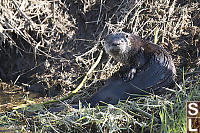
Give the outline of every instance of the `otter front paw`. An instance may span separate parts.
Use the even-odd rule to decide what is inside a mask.
[[[136,71],[135,67],[134,69],[133,67],[131,70],[123,74],[123,77],[122,77],[125,82],[127,82],[133,79],[135,75]]]

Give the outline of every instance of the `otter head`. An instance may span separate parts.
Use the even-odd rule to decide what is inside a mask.
[[[134,43],[136,38],[132,34],[121,32],[116,32],[118,33],[113,33],[106,36],[104,40],[104,47],[106,52],[110,55],[116,60],[122,63],[124,63],[128,62],[129,55],[133,55],[134,54],[138,51],[136,47],[134,49]]]

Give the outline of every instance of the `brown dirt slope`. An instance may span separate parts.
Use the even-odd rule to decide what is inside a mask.
[[[55,96],[62,92],[65,96],[70,91],[74,90],[79,84],[96,59],[102,47],[101,39],[107,34],[112,32],[123,31],[133,33],[139,35],[143,38],[150,40],[166,48],[168,52],[172,55],[176,64],[177,72],[177,82],[181,82],[183,68],[188,75],[199,72],[200,61],[199,54],[200,43],[199,39],[200,35],[200,5],[196,0],[184,1],[175,1],[165,0],[161,1],[147,0],[136,1],[128,0],[123,1],[117,0],[90,0],[86,1],[80,0],[27,0],[2,0],[0,3],[0,80],[9,84],[16,85],[24,89],[38,92],[43,96]],[[110,59],[106,54],[97,69],[89,77],[81,92],[77,96],[73,97],[74,102],[86,98],[95,92],[97,87],[102,86],[104,80],[110,76],[118,69],[120,64]]]

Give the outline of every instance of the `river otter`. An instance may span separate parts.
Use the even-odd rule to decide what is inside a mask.
[[[174,64],[172,58],[164,48],[158,45],[156,45],[151,42],[142,39],[138,36],[129,33],[119,32],[117,33],[113,33],[106,36],[104,40],[104,47],[106,52],[110,55],[116,60],[124,64],[119,71],[114,74],[108,81],[105,86],[96,93],[90,98],[85,102],[90,103],[93,108],[97,103],[101,103],[103,102],[111,104],[117,104],[119,100],[125,100],[130,97],[130,98],[134,98],[137,96],[146,95],[152,93],[158,94],[164,90],[164,87],[168,87],[174,83],[176,72]]]

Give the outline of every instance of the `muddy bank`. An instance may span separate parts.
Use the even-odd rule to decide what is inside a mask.
[[[191,5],[184,1],[172,2],[162,2],[144,1],[136,3],[132,1],[126,1],[112,0],[103,2],[96,0],[85,2],[79,0],[75,1],[70,0],[64,1],[38,1],[20,0],[16,2],[9,1],[2,1],[8,4],[1,4],[0,12],[2,16],[0,22],[0,78],[3,83],[19,87],[22,95],[21,97],[26,96],[28,91],[39,93],[38,97],[59,97],[67,94],[78,86],[87,72],[94,62],[97,57],[99,52],[102,48],[102,38],[108,33],[118,31],[124,31],[140,35],[143,38],[154,41],[155,37],[155,32],[158,32],[158,36],[157,43],[165,47],[175,60],[178,74],[178,81],[182,81],[183,66],[186,73],[198,71],[200,66],[199,51],[199,20],[200,18],[198,9],[199,3],[194,1],[190,1]],[[80,93],[70,100],[76,102],[81,99],[84,99],[90,96],[99,88],[103,85],[105,80],[111,76],[119,68],[120,64],[118,64],[106,55],[97,69],[90,77]],[[8,98],[7,94],[2,93],[2,104],[6,101],[11,102],[11,100],[6,100],[3,97]],[[13,94],[14,97],[19,97]],[[15,88],[10,87],[11,90]]]

